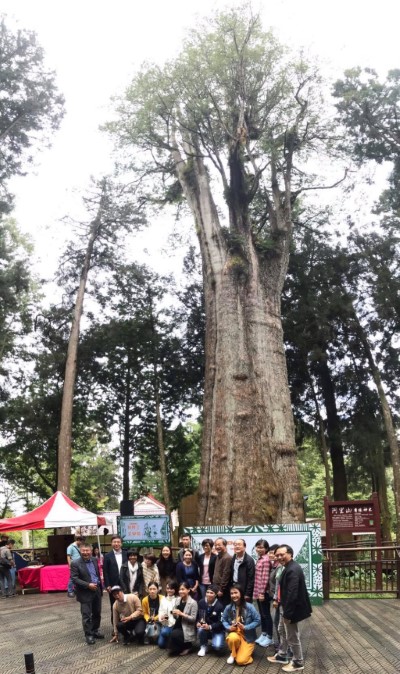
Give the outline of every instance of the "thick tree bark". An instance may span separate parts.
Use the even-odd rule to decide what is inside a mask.
[[[72,426],[73,404],[77,365],[77,354],[78,350],[81,316],[82,318],[84,297],[94,244],[101,226],[101,205],[98,214],[91,226],[85,257],[80,276],[80,280],[74,309],[68,346],[63,391],[60,427],[58,443],[57,486],[57,490],[61,491],[70,496],[72,446]]]
[[[276,213],[276,230],[281,229],[276,238],[276,249],[264,258],[256,251],[250,231],[237,204],[231,204],[231,231],[239,230],[243,240],[243,251],[237,255],[231,252],[222,234],[217,212],[211,193],[208,174],[200,157],[193,157],[188,168],[177,149],[174,158],[179,178],[194,217],[199,238],[203,264],[206,322],[204,415],[202,461],[199,496],[199,524],[241,524],[304,521],[304,513],[298,473],[293,421],[287,375],[280,310],[281,291],[287,268],[290,234],[290,222],[283,222],[283,213]],[[240,188],[232,191],[240,196]]]

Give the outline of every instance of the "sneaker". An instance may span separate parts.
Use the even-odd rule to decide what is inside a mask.
[[[69,592],[68,591],[67,596],[70,598],[75,598],[75,592]]]
[[[282,671],[287,672],[294,672],[303,671],[304,669],[304,665],[300,664],[295,661],[291,661],[287,666],[282,667]]]
[[[273,656],[268,656],[267,659],[269,662],[279,664],[288,664],[289,662],[288,658],[277,653]]]
[[[206,655],[207,651],[207,647],[205,646],[201,646],[199,651],[198,652],[198,656],[203,657]]]
[[[273,643],[273,640],[267,635],[261,635],[261,636],[256,642],[260,646],[265,648],[269,646]]]
[[[267,636],[266,633],[261,633],[259,637],[255,640],[255,643],[259,645],[262,645],[262,643],[266,636]]]
[[[233,656],[231,656],[233,655],[229,656],[226,662],[228,663],[226,664],[232,664],[230,665],[234,664],[235,660]]]

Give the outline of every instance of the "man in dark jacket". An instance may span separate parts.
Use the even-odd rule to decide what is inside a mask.
[[[298,623],[311,616],[312,610],[311,605],[305,582],[304,574],[300,565],[293,560],[293,549],[288,545],[281,545],[275,552],[276,560],[285,567],[280,577],[277,592],[280,615],[278,630],[280,639],[280,646],[277,655],[266,658],[271,662],[287,664],[281,669],[285,672],[296,672],[304,670],[304,662],[299,632]],[[289,646],[292,651],[293,655],[291,663],[288,661],[287,652]]]
[[[252,603],[253,599],[253,595],[255,572],[255,563],[253,559],[246,551],[246,542],[242,539],[237,539],[234,543],[234,549],[235,553],[232,559],[231,566],[231,584],[239,584],[243,589],[246,601]]]
[[[227,540],[222,538],[217,538],[215,541],[214,546],[217,556],[215,563],[213,579],[213,584],[217,586],[217,595],[224,607],[230,602],[230,595],[229,590],[230,582],[231,562],[232,558],[227,551]]]
[[[128,561],[127,555],[126,551],[122,550],[122,540],[120,536],[114,535],[111,540],[112,550],[104,556],[103,567],[104,581],[107,592],[109,593],[111,610],[111,623],[113,620],[113,610],[114,598],[111,592],[111,587],[120,585],[120,573],[122,565]]]
[[[81,607],[82,623],[86,641],[90,645],[94,644],[96,639],[103,639],[104,635],[99,632],[101,617],[101,610],[102,588],[97,558],[92,556],[92,549],[90,544],[83,543],[80,548],[81,557],[71,562],[71,578],[75,586],[76,598]]]

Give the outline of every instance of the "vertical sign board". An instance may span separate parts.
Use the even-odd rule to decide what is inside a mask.
[[[329,501],[326,496],[324,500],[326,523],[326,531],[327,547],[332,548],[332,535],[348,532],[360,534],[361,533],[374,533],[376,537],[376,545],[381,546],[380,513],[378,495],[374,492],[370,500],[334,501]]]
[[[117,517],[118,534],[121,536],[124,548],[129,547],[151,547],[153,546],[160,547],[164,545],[170,545],[170,527],[168,515],[146,515],[142,516],[125,516]]]
[[[243,538],[246,543],[246,550],[256,561],[257,557],[255,549],[255,543],[262,538],[267,540],[269,544],[288,544],[294,549],[294,560],[300,564],[304,572],[307,588],[313,605],[322,604],[323,593],[322,582],[322,561],[321,538],[321,528],[319,524],[289,524],[287,525],[278,525],[226,526],[210,526],[185,528],[185,532],[191,535],[193,548],[202,552],[201,542],[205,538],[210,538],[214,540],[219,537],[225,538],[228,543],[228,553],[233,555],[233,544],[236,538]]]

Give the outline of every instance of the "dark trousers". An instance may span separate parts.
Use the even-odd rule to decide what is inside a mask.
[[[12,594],[13,592],[11,572],[10,568],[1,565],[0,572],[0,592],[2,596],[6,596]],[[5,588],[5,581],[7,581],[7,588]]]
[[[169,638],[168,648],[169,648],[171,654],[177,654],[191,647],[191,642],[185,642],[184,639],[183,631],[182,627],[176,627],[178,628],[173,628]]]
[[[261,633],[266,634],[272,638],[273,628],[273,624],[271,615],[270,610],[270,598],[268,597],[262,601],[257,599],[258,609],[260,614],[261,624]]]
[[[136,636],[138,642],[143,643],[146,626],[146,621],[142,618],[139,618],[125,622],[119,621],[117,624],[117,631],[123,635],[124,641],[128,641],[130,636]]]
[[[82,621],[83,629],[85,636],[93,635],[93,633],[97,632],[100,626],[101,618],[101,593],[98,588],[93,594],[93,598],[88,602],[83,602],[80,604],[81,608]]]

